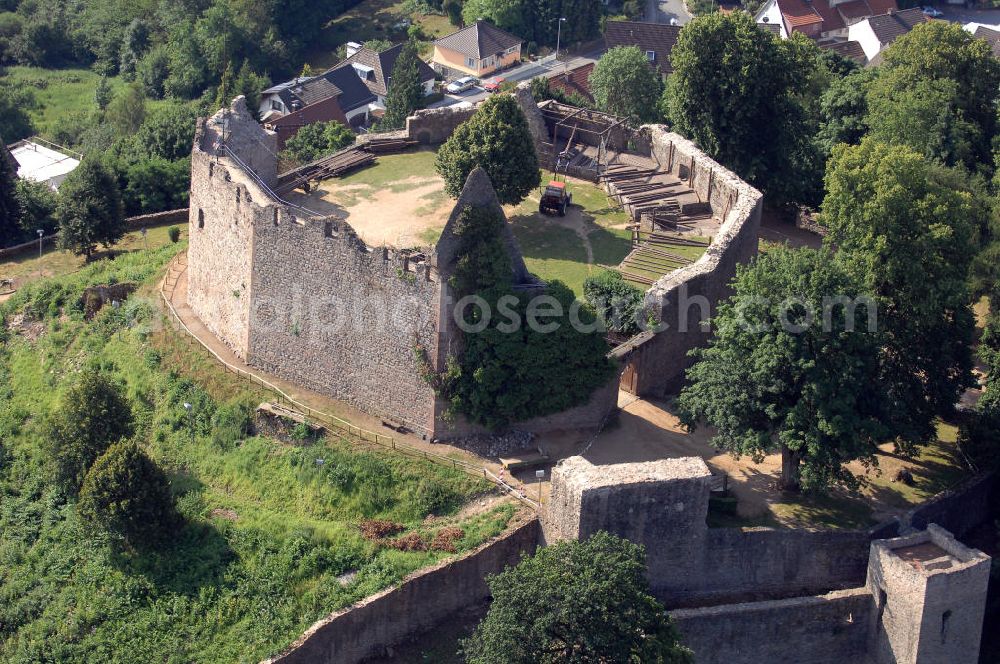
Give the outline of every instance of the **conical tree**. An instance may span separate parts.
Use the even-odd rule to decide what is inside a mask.
[[[391,79],[389,83],[386,98],[386,112],[379,126],[383,129],[398,129],[403,127],[407,118],[417,107],[423,95],[423,91],[419,72],[417,48],[415,42],[411,39],[404,44],[393,66]]]
[[[519,203],[540,183],[539,163],[527,120],[513,96],[505,94],[494,96],[487,100],[471,118],[460,126],[438,151],[436,169],[444,179],[447,193],[458,198],[470,174],[478,165],[484,169],[493,185],[500,203],[512,205]]]
[[[111,446],[93,465],[87,474],[80,492],[77,510],[82,521],[120,537],[132,548],[144,548],[161,541],[163,537],[176,529],[179,519],[166,475],[139,447],[134,441],[123,441]]]

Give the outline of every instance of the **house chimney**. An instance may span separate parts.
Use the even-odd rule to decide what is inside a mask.
[[[350,57],[357,53],[363,47],[360,43],[355,42],[347,42],[345,46],[346,57]]]

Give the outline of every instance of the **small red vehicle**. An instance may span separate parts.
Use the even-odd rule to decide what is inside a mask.
[[[566,191],[566,187],[565,182],[555,181],[550,181],[543,191],[541,197],[539,204],[539,212],[544,214],[551,213],[555,213],[559,216],[565,216],[567,207],[572,204],[572,194]]]
[[[498,91],[500,87],[505,81],[505,77],[495,77],[483,85],[484,90],[489,93],[494,93]]]

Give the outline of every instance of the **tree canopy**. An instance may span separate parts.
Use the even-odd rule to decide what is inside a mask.
[[[929,164],[922,155],[905,146],[890,146],[867,139],[858,146],[835,147],[826,177],[827,194],[822,207],[822,222],[831,230],[827,240],[838,249],[837,256],[878,300],[884,349],[880,379],[889,401],[890,433],[903,441],[924,442],[934,434],[934,417],[951,413],[963,389],[969,385],[971,364],[970,349],[973,327],[967,279],[974,250],[973,237],[975,212],[971,193],[961,190],[963,180],[943,167]]]
[[[17,176],[9,155],[0,135],[0,247],[11,245],[21,237],[21,231],[20,222],[23,213],[16,194],[17,184]]]
[[[47,446],[56,469],[56,480],[65,490],[75,493],[82,483],[86,472],[96,459],[111,445],[131,435],[133,430],[133,418],[131,406],[120,387],[103,374],[93,369],[87,369],[78,376],[62,397],[58,408],[49,418],[46,429]]]
[[[709,154],[744,178],[776,197],[795,200],[798,196],[797,185],[807,179],[809,188],[818,176],[802,176],[817,169],[811,143],[812,134],[808,116],[798,97],[800,85],[811,78],[819,63],[814,45],[799,43],[805,38],[798,36],[785,42],[760,29],[747,13],[735,12],[728,15],[717,13],[696,18],[681,31],[671,56],[674,72],[669,81],[662,106],[677,131],[695,141]]]
[[[711,444],[737,455],[748,455],[758,464],[766,454],[781,451],[783,489],[823,489],[832,484],[856,485],[856,480],[843,466],[854,459],[873,465],[876,446],[888,431],[882,422],[881,391],[878,384],[880,339],[875,311],[864,304],[864,287],[826,251],[781,248],[770,250],[748,266],[739,268],[733,284],[734,295],[721,305],[712,320],[714,334],[708,347],[692,352],[697,361],[687,373],[689,383],[678,399],[682,422],[692,427],[704,421],[717,429]]]
[[[691,652],[678,643],[678,635],[663,607],[650,593],[645,575],[645,553],[642,547],[604,532],[598,532],[586,540],[561,542],[538,550],[534,556],[523,559],[518,565],[487,579],[493,599],[486,617],[462,647],[468,664],[541,664],[603,662],[640,662],[652,664],[686,664],[692,661]]]
[[[356,139],[356,135],[347,127],[336,121],[311,123],[301,127],[295,135],[286,142],[283,154],[292,159],[301,163],[307,163],[352,145]]]
[[[93,464],[87,472],[81,488],[77,508],[81,520],[88,525],[96,526],[122,539],[132,548],[147,548],[163,540],[165,536],[174,531],[179,523],[179,519],[166,475],[139,447],[136,442],[128,440],[113,444]]]
[[[446,192],[453,197],[458,197],[469,175],[477,166],[482,167],[490,178],[501,204],[518,204],[540,183],[539,164],[530,130],[526,118],[512,95],[502,94],[490,97],[469,120],[461,124],[437,152],[436,169],[444,179]]]
[[[643,52],[637,46],[614,47],[602,55],[596,64],[589,78],[591,89],[598,108],[604,112],[628,118],[637,122],[654,121],[657,117],[658,111],[657,104],[663,91],[663,85],[659,72],[651,64]]]
[[[109,248],[125,234],[124,208],[117,181],[109,169],[97,158],[91,157],[83,160],[61,185],[56,214],[60,230],[59,242],[61,247],[90,258],[99,243]]]
[[[991,163],[991,141],[997,126],[996,104],[1000,91],[1000,63],[993,57],[988,42],[974,37],[959,25],[941,21],[924,22],[893,42],[884,52],[879,76],[871,83],[872,93],[869,98],[870,113],[884,139],[907,144],[929,157],[941,157],[949,164],[963,163],[972,169],[979,163]],[[920,132],[936,134],[929,137]]]
[[[564,46],[589,40],[599,36],[602,6],[599,0],[466,0],[462,6],[462,18],[467,26],[479,19],[484,19],[495,25],[520,37],[527,42],[539,45],[554,47],[558,41]],[[561,33],[559,18],[568,18],[561,23]]]

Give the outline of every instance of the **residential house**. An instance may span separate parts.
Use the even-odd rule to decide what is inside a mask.
[[[279,148],[283,148],[286,142],[295,135],[300,127],[317,122],[337,121],[349,126],[357,127],[366,124],[378,96],[371,92],[352,67],[331,69],[318,76],[294,79],[267,89],[263,91],[259,108],[261,120],[266,128],[277,133]]]
[[[557,90],[568,96],[576,95],[592,103],[594,99],[590,88],[589,79],[596,63],[591,62],[575,68],[555,73],[548,78],[548,83],[550,90]]]
[[[522,39],[502,30],[483,20],[478,20],[473,24],[435,41],[431,65],[436,71],[447,77],[459,77],[468,75],[481,78],[510,67],[520,62]]]
[[[17,164],[17,174],[20,178],[44,183],[54,190],[58,190],[59,186],[71,172],[77,168],[83,156],[79,153],[67,154],[71,151],[53,144],[49,147],[43,144],[43,139],[27,139],[16,142],[8,147],[10,155]]]
[[[384,107],[387,92],[396,60],[403,48],[402,43],[380,52],[350,42],[347,46],[347,58],[335,68],[350,67],[358,76],[371,93],[377,97],[377,104]],[[423,60],[418,60],[418,68],[425,97],[433,92],[435,77],[435,72]]]
[[[629,21],[612,21],[608,20],[605,27],[605,42],[608,49],[623,46],[636,46],[645,54],[650,63],[654,66],[665,76],[672,73],[670,55],[681,30],[680,26]]]
[[[851,60],[862,66],[868,64],[868,59],[860,43],[856,41],[828,41],[826,42],[820,42],[818,46],[832,51],[847,59]]]
[[[986,25],[978,23],[967,23],[962,27],[967,31],[971,33],[977,38],[983,39],[989,43],[994,57],[1000,59],[1000,26],[996,25]]]
[[[858,42],[863,50],[870,64],[877,65],[881,60],[881,52],[899,37],[911,31],[917,24],[932,20],[923,13],[920,7],[899,11],[894,10],[882,15],[869,17],[860,22],[851,25],[849,29],[848,40]]]
[[[848,36],[848,27],[869,17],[887,13],[891,10],[898,10],[896,0],[767,0],[755,16],[756,23],[769,26],[778,25],[778,34],[783,38],[789,38],[794,31],[815,39],[842,39]]]

